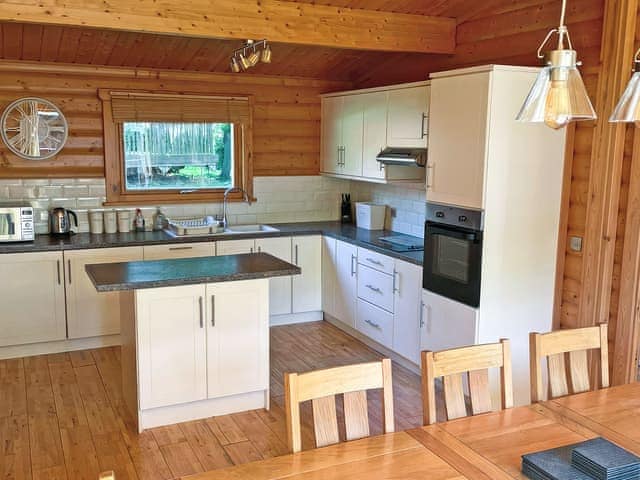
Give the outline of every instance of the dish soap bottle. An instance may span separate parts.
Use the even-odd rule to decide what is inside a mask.
[[[145,220],[140,208],[136,208],[136,213],[134,219],[134,227],[135,231],[140,232],[144,232],[145,230]]]
[[[166,217],[161,211],[160,207],[157,207],[156,215],[155,216],[154,221],[153,230],[158,231],[165,229]]]

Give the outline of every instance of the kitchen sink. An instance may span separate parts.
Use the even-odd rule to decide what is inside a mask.
[[[252,224],[250,225],[238,225],[230,226],[224,229],[223,234],[251,233],[273,232],[277,232],[280,230],[269,225],[259,224]]]

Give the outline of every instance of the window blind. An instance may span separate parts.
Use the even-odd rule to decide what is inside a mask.
[[[113,119],[116,123],[131,122],[178,122],[195,123],[202,122],[248,124],[250,116],[249,98],[245,97],[228,97],[185,95],[176,95],[130,92],[111,92],[111,104]]]

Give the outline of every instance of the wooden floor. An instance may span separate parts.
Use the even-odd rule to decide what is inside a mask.
[[[120,349],[116,347],[0,361],[0,479],[96,479],[99,471],[115,469],[118,479],[170,479],[193,473],[254,461],[287,453],[285,423],[283,409],[283,372],[288,371],[303,371],[377,359],[380,355],[326,322],[271,328],[271,377],[272,407],[270,411],[258,410],[158,428],[136,434],[123,407],[120,377]],[[407,429],[421,425],[420,377],[395,364],[393,371],[396,429]],[[380,392],[371,392],[369,396],[372,434],[381,433]],[[303,448],[312,448],[311,411],[309,406],[303,410]]]

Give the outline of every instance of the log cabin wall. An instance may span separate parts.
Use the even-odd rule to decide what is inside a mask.
[[[253,95],[255,99],[254,118],[254,176],[304,175],[317,175],[319,171],[320,129],[320,93],[350,88],[350,83],[297,78],[195,73],[56,65],[0,62],[0,112],[11,101],[24,96],[40,96],[50,100],[60,107],[69,121],[69,139],[63,151],[53,159],[35,162],[22,160],[7,150],[4,144],[0,144],[0,178],[104,177],[104,162],[101,103],[96,93],[99,88],[126,90],[134,89],[215,94]]]

